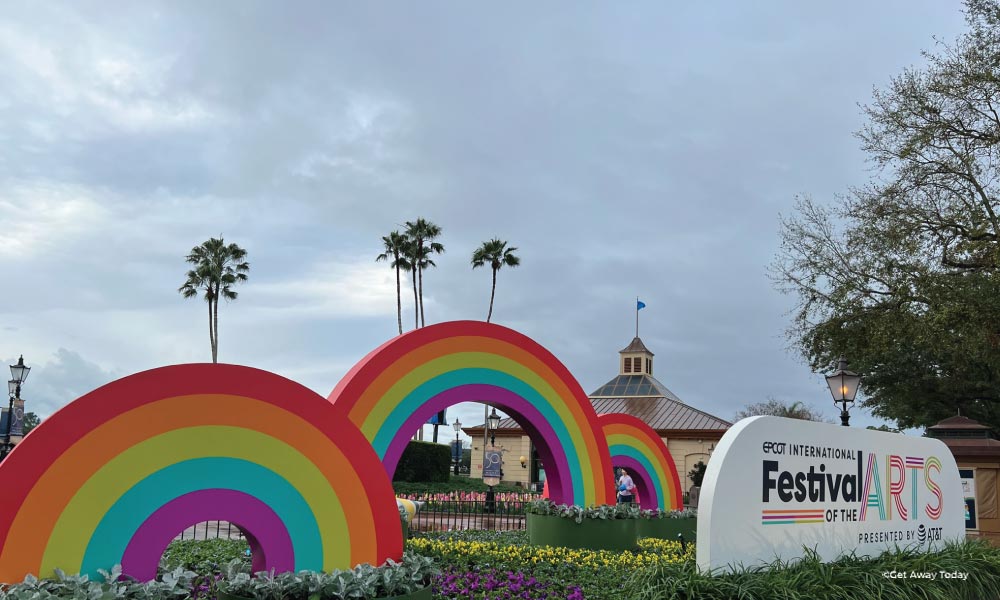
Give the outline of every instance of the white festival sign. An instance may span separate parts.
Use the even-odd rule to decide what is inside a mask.
[[[859,556],[871,556],[897,546],[927,550],[941,545],[946,541],[964,538],[964,500],[957,467],[951,452],[940,440],[775,417],[754,417],[738,421],[721,439],[708,464],[702,485],[697,528],[697,562],[702,571],[737,565],[759,565],[779,557],[786,560],[802,557],[804,547],[815,549],[823,560],[832,560],[846,552],[854,551]]]

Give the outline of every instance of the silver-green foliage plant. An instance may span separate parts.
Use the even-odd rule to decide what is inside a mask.
[[[550,516],[572,519],[578,524],[587,519],[616,520],[621,519],[635,519],[640,517],[641,510],[636,504],[603,505],[585,508],[577,505],[567,505],[563,504],[557,505],[547,499],[540,499],[528,503],[526,507],[526,513],[531,514]]]
[[[189,598],[198,576],[195,572],[178,569],[163,574],[161,580],[145,583],[122,577],[121,566],[116,566],[110,571],[99,570],[102,581],[92,580],[88,575],[68,575],[57,569],[53,578],[40,579],[30,575],[21,583],[0,588],[0,600],[39,600],[72,598],[76,600],[178,600]]]
[[[651,519],[649,520],[670,518],[671,519],[682,519],[697,518],[697,510],[693,509],[671,510],[665,511],[658,509],[652,509],[650,510],[641,510],[640,515],[642,519]]]
[[[304,571],[297,573],[278,573],[258,572],[253,576],[239,570],[240,566],[236,564],[217,584],[217,591],[254,600],[337,600],[383,598],[412,593],[430,585],[432,578],[440,572],[431,558],[407,552],[399,563],[390,559],[383,566],[360,565],[351,570],[337,570],[327,573]]]

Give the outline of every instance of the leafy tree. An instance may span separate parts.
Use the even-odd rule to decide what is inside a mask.
[[[742,410],[736,413],[735,421],[754,416],[775,416],[796,419],[827,422],[823,415],[814,409],[806,406],[801,402],[795,402],[787,404],[774,398],[770,398],[765,402],[757,403],[748,405]]]
[[[28,412],[24,414],[22,422],[23,430],[23,434],[26,435],[33,429],[40,424],[41,420],[36,413],[32,412]]]
[[[508,247],[507,242],[495,238],[483,243],[473,254],[471,263],[473,269],[484,266],[488,264],[492,271],[492,280],[491,295],[487,322],[491,321],[498,270],[503,266],[514,267],[519,266],[521,260],[512,253],[518,249],[514,247]]]
[[[236,284],[247,281],[250,265],[245,260],[247,252],[234,243],[226,244],[221,236],[217,239],[212,238],[193,248],[185,261],[194,266],[187,274],[187,281],[177,290],[186,298],[196,297],[200,291],[204,291],[204,298],[208,305],[210,339],[213,363],[218,363],[218,308],[220,299],[231,301],[237,299],[238,293],[232,289]]]
[[[700,487],[702,483],[707,467],[703,460],[695,464],[692,470],[688,472],[688,478],[692,481],[692,485]]]
[[[952,43],[941,43],[934,53],[925,52],[926,66],[904,70],[885,90],[876,90],[871,104],[863,108],[869,122],[857,135],[878,171],[867,185],[851,190],[829,207],[807,197],[800,199],[793,216],[781,219],[781,251],[771,267],[777,287],[798,297],[788,337],[815,371],[831,372],[840,353],[850,358],[853,370],[862,374],[863,406],[905,428],[930,425],[959,412],[996,428],[1000,426],[1000,222],[1000,6],[999,0],[966,0],[968,31]]]
[[[410,253],[410,264],[414,268],[418,290],[419,318],[421,327],[425,325],[423,297],[422,274],[425,269],[436,266],[431,258],[431,254],[440,254],[444,252],[443,245],[434,241],[442,232],[441,227],[420,217],[414,222],[406,221],[406,234],[410,241],[408,246]]]
[[[410,261],[406,258],[407,252],[407,241],[406,236],[397,231],[393,231],[387,236],[382,237],[385,251],[376,257],[376,261],[390,261],[389,266],[395,270],[396,277],[397,297],[397,317],[399,333],[402,334],[401,297],[401,292],[400,271],[408,271],[412,269]]]

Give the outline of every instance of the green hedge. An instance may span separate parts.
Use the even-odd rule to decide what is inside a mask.
[[[450,447],[444,445],[428,442],[410,441],[402,455],[394,473],[393,481],[414,482],[449,482],[451,463]]]

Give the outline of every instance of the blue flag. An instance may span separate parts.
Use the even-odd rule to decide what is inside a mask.
[[[644,302],[637,300],[637,310],[641,310],[641,309],[646,307],[646,305]]]

